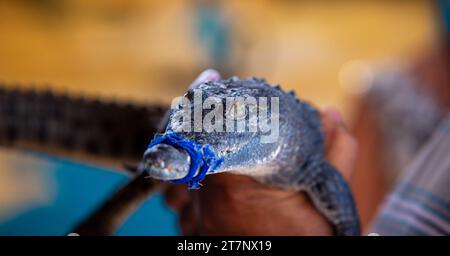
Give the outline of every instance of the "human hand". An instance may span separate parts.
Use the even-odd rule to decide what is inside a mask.
[[[195,191],[187,191],[185,185],[173,185],[165,192],[166,203],[179,213],[182,233],[188,235],[200,234],[205,235],[333,235],[332,227],[324,217],[317,211],[308,197],[303,193],[275,188],[262,184],[249,177],[226,173],[207,176],[202,189]],[[338,169],[348,181],[353,171],[357,148],[355,140],[348,132],[339,113],[335,110],[329,109],[321,112],[322,123],[325,139],[326,159]]]

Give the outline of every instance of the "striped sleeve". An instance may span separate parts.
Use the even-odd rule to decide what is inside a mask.
[[[374,222],[372,231],[381,235],[450,235],[450,116],[439,127],[430,140],[419,153],[402,177],[400,182],[386,200]]]

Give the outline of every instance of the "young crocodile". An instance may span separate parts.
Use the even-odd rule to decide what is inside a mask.
[[[184,97],[195,104],[190,105],[193,114],[188,116],[194,121],[194,106],[199,103],[194,101],[195,91],[201,90],[202,94],[201,101],[205,101],[208,97],[214,97],[226,105],[226,97],[255,97],[278,98],[279,106],[267,104],[267,120],[279,122],[279,136],[275,141],[263,142],[262,138],[265,134],[260,130],[252,131],[248,128],[242,132],[225,132],[227,117],[226,112],[236,108],[228,106],[218,110],[224,114],[224,132],[216,131],[208,132],[204,129],[200,131],[180,131],[180,117],[185,108],[171,108],[165,134],[156,136],[144,155],[145,169],[151,177],[161,180],[188,183],[195,188],[206,174],[225,172],[247,175],[267,185],[306,192],[317,208],[333,225],[337,235],[360,235],[359,221],[350,189],[341,174],[324,159],[324,146],[319,113],[314,108],[291,93],[285,93],[277,86],[270,86],[263,80],[254,78],[246,80],[232,78],[227,80],[209,81],[188,90]],[[251,114],[247,109],[244,118],[249,121]],[[214,110],[202,109],[203,116]],[[239,119],[239,113],[233,117]]]

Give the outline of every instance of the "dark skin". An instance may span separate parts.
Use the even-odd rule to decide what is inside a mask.
[[[248,177],[229,174],[209,175],[204,183],[204,187],[198,191],[188,192],[183,185],[174,186],[166,191],[166,203],[180,214],[180,224],[183,234],[260,235],[332,235],[331,225],[325,219],[314,207],[308,197],[304,194],[276,189],[260,184]],[[356,129],[359,143],[364,141],[361,155],[357,164],[359,170],[356,174],[353,188],[357,190],[356,199],[363,207],[363,224],[367,225],[374,214],[378,204],[383,199],[384,189],[380,169],[381,160],[376,158],[382,140],[380,134],[373,131],[376,123],[368,107],[360,107],[364,112],[360,115],[364,120],[358,119],[357,126],[362,129]],[[348,182],[355,169],[357,154],[357,142],[346,129],[339,114],[335,110],[322,111],[322,122],[325,133],[326,153],[327,160],[341,171]],[[450,63],[450,41],[447,37],[441,44],[416,63],[414,72],[444,109],[450,109],[449,71]],[[209,76],[211,80],[221,78],[217,73]]]
[[[188,192],[185,185],[175,185],[167,190],[165,196],[167,204],[180,214],[180,226],[183,234],[188,235],[333,235],[332,226],[316,209],[306,194],[274,188],[260,183],[247,176],[224,173],[220,174],[207,176],[201,189]],[[344,125],[341,116],[337,111],[330,109],[322,112],[322,122],[325,133],[326,153],[327,160],[340,170],[344,177],[349,180],[354,168],[357,149],[357,144]]]

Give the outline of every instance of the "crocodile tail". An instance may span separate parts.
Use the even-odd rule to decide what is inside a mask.
[[[341,236],[356,236],[361,235],[359,219],[356,209],[355,203],[349,186],[337,169],[324,160],[319,160],[305,166],[306,168],[302,170],[304,175],[301,180],[301,187],[309,196],[316,207],[332,224],[334,226],[335,234]]]

